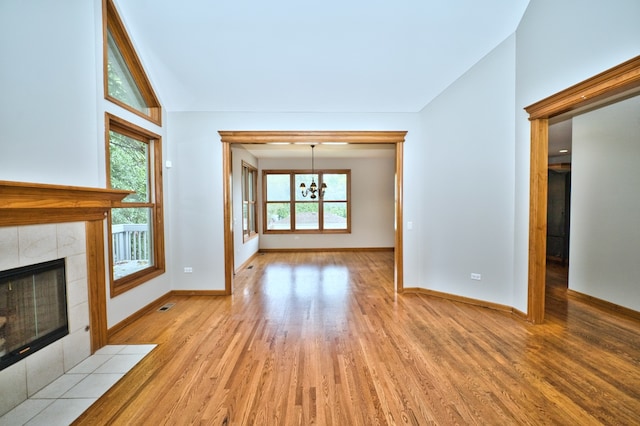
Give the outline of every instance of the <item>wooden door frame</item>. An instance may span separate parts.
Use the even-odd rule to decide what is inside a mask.
[[[283,143],[342,142],[350,144],[395,144],[395,198],[394,202],[395,216],[394,261],[394,290],[400,294],[403,290],[403,228],[402,224],[403,210],[403,145],[407,131],[219,131],[223,149],[223,186],[224,230],[225,280],[225,294],[230,296],[233,292],[234,260],[234,247],[232,205],[233,174],[231,155],[232,144],[262,144],[278,142]]]
[[[548,131],[549,119],[560,116],[576,114],[585,110],[637,92],[640,87],[640,55],[630,60],[544,99],[525,108],[531,123],[530,204],[529,232],[528,293],[527,319],[535,324],[544,322],[545,297],[547,206]]]

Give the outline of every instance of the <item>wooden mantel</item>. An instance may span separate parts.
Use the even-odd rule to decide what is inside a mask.
[[[4,181],[0,181],[0,226],[13,226],[75,222],[85,222],[87,251],[87,275],[89,298],[91,353],[107,344],[108,338],[105,288],[106,284],[104,227],[105,218],[112,207],[128,195],[131,191],[99,188],[83,187]]]
[[[120,201],[130,193],[130,191],[99,188],[54,185],[46,184],[5,181],[0,181],[0,226],[10,226],[49,223],[98,220],[104,219],[109,209],[113,206],[114,202]]]

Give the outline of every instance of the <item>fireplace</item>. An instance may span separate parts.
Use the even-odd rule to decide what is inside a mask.
[[[0,272],[0,370],[12,365],[59,339],[69,334],[65,270],[65,259],[58,259],[28,266],[16,268]]]

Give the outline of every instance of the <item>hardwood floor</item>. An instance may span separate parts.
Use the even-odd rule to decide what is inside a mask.
[[[422,295],[396,295],[392,292],[393,256],[392,252],[334,253],[264,254],[236,276],[235,293],[232,297],[174,297],[172,309],[148,314],[113,336],[110,344],[155,343],[159,346],[77,420],[77,424],[153,424],[260,425],[489,424],[496,425],[545,424],[639,424],[640,405],[640,321],[603,310],[569,298],[557,282],[548,292],[546,323],[533,326],[505,313]]]

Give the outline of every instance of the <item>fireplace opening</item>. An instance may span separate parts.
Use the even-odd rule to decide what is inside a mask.
[[[0,272],[0,371],[68,334],[68,324],[65,267],[64,259],[56,260]]]

